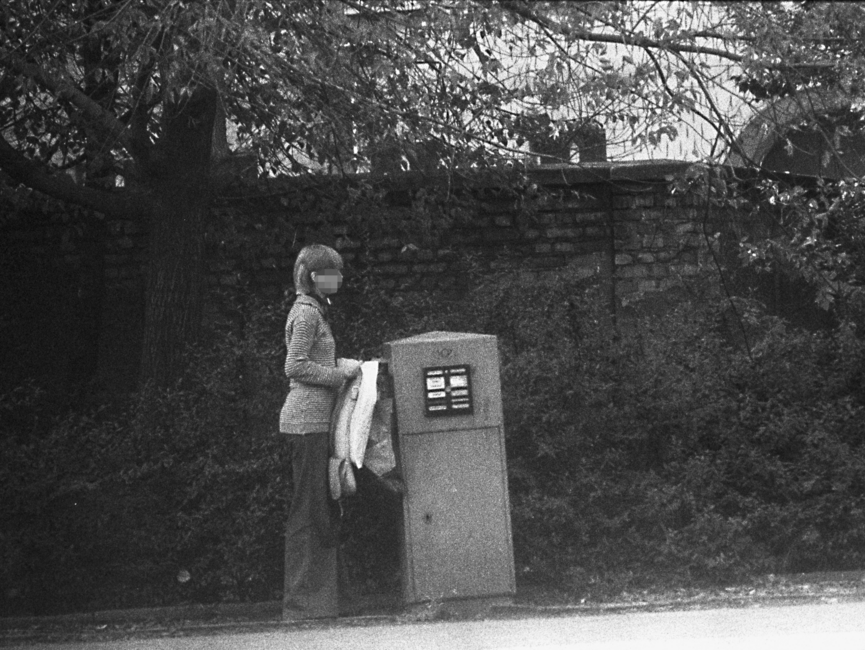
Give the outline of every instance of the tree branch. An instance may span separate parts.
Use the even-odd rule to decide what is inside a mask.
[[[0,60],[0,65],[16,73],[32,79],[54,96],[68,101],[79,110],[87,121],[101,131],[108,140],[111,146],[121,145],[130,155],[134,155],[126,125],[107,112],[87,95],[66,80],[55,78],[38,65],[29,63],[20,57],[7,52]]]
[[[744,56],[728,50],[681,42],[669,42],[650,38],[637,34],[620,32],[616,34],[606,34],[581,30],[571,30],[529,9],[527,3],[510,1],[501,3],[504,8],[527,21],[534,23],[543,28],[565,37],[588,42],[595,42],[634,46],[647,50],[651,49],[681,54],[685,52],[715,56],[734,62],[739,63],[745,60]],[[834,68],[838,63],[829,59],[804,63],[766,62],[764,67],[775,70],[793,70],[805,67],[820,69]],[[727,41],[753,42],[758,38],[746,36],[730,36],[711,31],[698,31],[686,34],[689,38],[704,37]],[[805,38],[805,42],[815,42],[814,39]]]
[[[669,85],[667,78],[655,54],[649,49],[645,49],[646,54],[649,58],[655,69],[664,87],[665,91],[671,99],[675,101],[677,97],[675,93]],[[688,108],[691,112],[707,122],[710,126],[716,130],[717,134],[723,138],[726,135],[720,126],[713,121],[699,109],[694,106]],[[733,142],[730,146],[737,146]]]
[[[149,211],[150,201],[148,197],[128,190],[116,191],[99,190],[78,185],[70,176],[64,173],[54,174],[50,173],[42,166],[29,160],[8,143],[5,138],[0,137],[0,168],[8,174],[13,180],[54,198],[107,214],[128,216],[136,218],[144,218]]]
[[[528,21],[536,24],[545,29],[567,37],[589,42],[600,42],[639,47],[645,49],[652,49],[676,52],[688,52],[702,54],[713,55],[736,62],[742,62],[743,56],[726,50],[704,46],[681,43],[674,43],[661,41],[634,34],[605,34],[581,30],[570,30],[547,18],[537,14],[522,3],[514,2],[503,2],[502,5],[508,10]]]

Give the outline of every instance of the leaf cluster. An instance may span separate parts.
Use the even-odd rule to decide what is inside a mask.
[[[168,118],[205,91],[219,94],[220,115],[228,119],[230,147],[255,152],[262,171],[353,171],[485,167],[500,159],[525,156],[525,142],[596,124],[607,130],[607,142],[621,148],[676,138],[684,115],[708,121],[722,138],[734,137],[716,96],[723,88],[722,69],[743,60],[742,43],[761,48],[746,56],[752,69],[775,69],[769,46],[784,35],[775,28],[775,40],[752,37],[755,25],[771,24],[770,8],[753,19],[738,8],[679,3],[660,12],[650,3],[628,2],[587,5],[561,3],[391,2],[217,0],[78,0],[66,3],[26,0],[4,8],[0,55],[4,93],[0,105],[0,129],[13,148],[40,164],[86,171],[91,178],[122,177],[127,186],[148,176],[148,166],[159,162]],[[529,118],[539,118],[547,124],[525,133]],[[783,46],[795,49],[798,42],[788,39]]]
[[[773,181],[764,181],[759,198],[754,204],[753,213],[773,222],[778,235],[759,240],[742,242],[742,256],[745,262],[761,270],[784,273],[803,280],[814,289],[817,304],[838,318],[862,326],[865,310],[865,277],[862,272],[865,262],[865,219],[862,214],[865,201],[862,184],[856,179],[833,182],[818,182],[812,186],[783,184]]]

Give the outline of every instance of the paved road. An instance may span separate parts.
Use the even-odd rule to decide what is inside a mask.
[[[510,620],[410,623],[390,625],[315,627],[288,625],[266,631],[250,629],[239,632],[121,640],[34,644],[11,647],[51,650],[107,649],[130,650],[435,650],[641,650],[645,649],[684,650],[775,650],[865,650],[865,602],[667,612],[647,612],[587,616],[578,615]]]

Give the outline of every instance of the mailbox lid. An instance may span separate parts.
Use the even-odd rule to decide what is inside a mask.
[[[385,343],[384,353],[393,382],[399,435],[403,435],[498,426],[502,425],[502,409],[497,336],[484,334],[436,331]],[[468,413],[462,415],[456,406],[466,406],[461,395],[446,401],[449,407],[446,413],[432,413],[429,408],[431,394],[436,399],[439,395],[428,390],[428,382],[436,369],[445,369],[443,374],[451,377],[454,382],[465,374],[468,385],[453,386],[461,393],[470,397]]]

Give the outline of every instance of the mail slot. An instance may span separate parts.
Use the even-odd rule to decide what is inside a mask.
[[[437,600],[512,596],[515,585],[497,340],[493,335],[451,332],[432,332],[385,343],[384,352],[393,390],[399,465],[404,483],[402,564],[404,599],[409,603]]]

